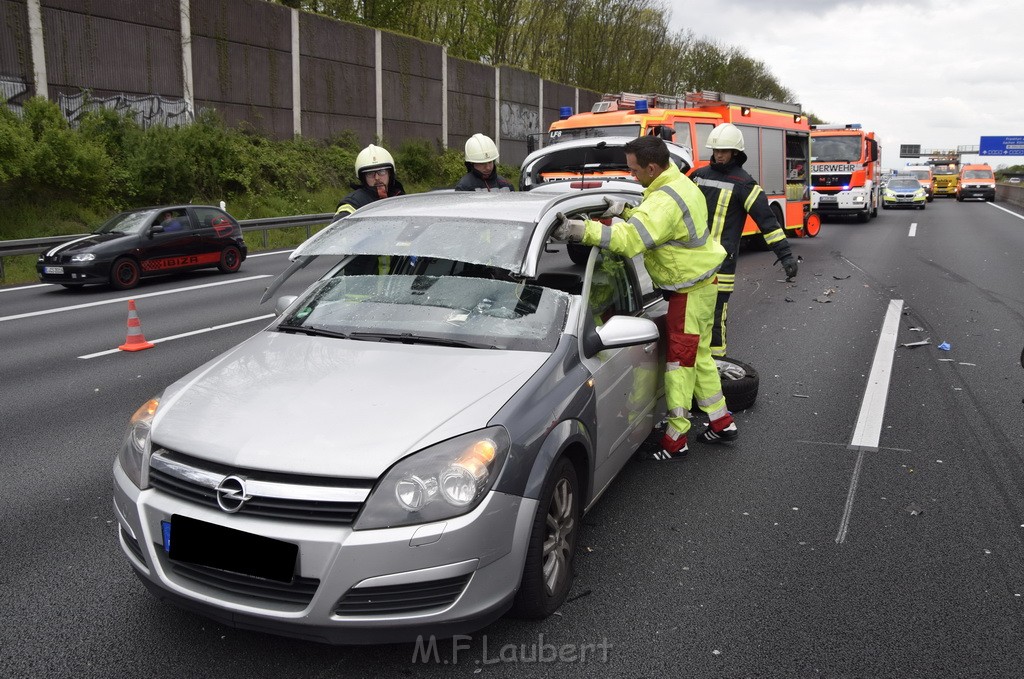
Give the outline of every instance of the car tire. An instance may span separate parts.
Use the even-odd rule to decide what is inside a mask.
[[[575,465],[564,456],[556,464],[545,484],[533,523],[520,585],[510,613],[515,617],[530,619],[543,619],[555,612],[562,604],[571,588],[574,576],[573,567],[581,515],[581,499]]]
[[[235,246],[227,246],[221,253],[220,260],[218,264],[218,269],[223,273],[233,273],[238,271],[241,265],[242,260],[240,250]]]
[[[113,288],[120,290],[125,290],[133,288],[138,284],[141,274],[139,265],[134,259],[127,257],[122,257],[114,261],[110,271],[110,283]]]
[[[737,380],[722,379],[722,390],[726,400],[727,407],[730,412],[738,412],[753,406],[756,400],[759,387],[759,375],[753,367],[741,361],[727,357],[722,357],[717,360],[731,363],[745,370],[745,376]]]
[[[857,221],[860,223],[867,223],[870,221],[871,217],[870,209],[865,209],[864,211],[858,212],[857,217]]]
[[[567,254],[573,263],[579,265],[585,265],[588,260],[590,252],[592,246],[577,244],[579,243],[567,243]]]

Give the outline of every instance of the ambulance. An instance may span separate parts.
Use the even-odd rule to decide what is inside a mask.
[[[597,144],[602,137],[656,135],[689,149],[695,169],[711,163],[711,150],[706,148],[707,139],[715,126],[726,122],[735,124],[742,132],[748,161],[742,167],[760,184],[779,222],[790,236],[815,237],[820,231],[820,217],[812,210],[810,190],[810,126],[799,104],[782,103],[709,91],[696,91],[677,97],[663,95],[623,93],[606,95],[588,112],[574,114],[571,107],[562,107],[559,120],[550,124],[546,144],[556,144],[568,140],[593,139]],[[761,235],[758,226],[748,216],[743,236]]]

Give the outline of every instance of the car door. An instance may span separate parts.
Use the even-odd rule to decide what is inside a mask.
[[[602,490],[649,434],[652,428],[660,375],[658,341],[647,344],[602,350],[592,358],[581,358],[592,374],[597,402],[595,488]],[[615,315],[642,316],[643,310],[638,282],[632,261],[609,252],[594,248],[588,260],[583,293],[584,308],[579,337],[583,336],[587,323],[598,327]]]
[[[221,253],[232,242],[232,236],[239,233],[238,228],[230,217],[224,212],[216,208],[207,206],[190,208],[195,227],[192,250],[198,266],[204,266],[215,265],[220,261]]]
[[[192,224],[187,211],[183,208],[161,210],[157,213],[153,221],[141,235],[139,254],[140,265],[144,274],[170,272],[194,266],[194,249]]]

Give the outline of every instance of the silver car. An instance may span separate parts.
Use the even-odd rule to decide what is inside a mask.
[[[135,413],[114,467],[114,499],[123,552],[143,583],[157,596],[234,626],[335,643],[389,642],[475,631],[507,612],[540,619],[559,608],[571,586],[581,520],[640,446],[664,411],[658,325],[667,307],[637,262],[593,249],[585,266],[574,266],[548,238],[559,212],[593,214],[604,209],[605,190],[555,195],[537,193],[421,194],[379,201],[315,235],[292,254],[297,269],[315,257],[335,256],[339,263],[298,298],[281,298],[278,316],[265,330],[177,381]],[[613,195],[637,202],[641,194],[616,191]]]

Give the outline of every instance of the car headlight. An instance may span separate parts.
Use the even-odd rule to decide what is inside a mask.
[[[138,488],[143,489],[143,468],[151,450],[151,427],[153,419],[159,406],[159,398],[149,400],[136,411],[131,418],[128,430],[118,456],[119,463],[126,474]]]
[[[883,196],[886,197],[893,198],[895,197],[895,193],[891,190],[887,188],[883,192]]]
[[[83,262],[92,261],[96,259],[96,255],[92,253],[83,253],[79,254],[75,254],[71,256],[71,262]]]
[[[357,530],[375,529],[427,523],[456,517],[472,511],[492,487],[511,448],[509,436],[503,427],[490,427],[450,439],[417,452],[396,463],[384,476],[370,495],[353,527]]]
[[[923,189],[918,189],[915,193],[915,197],[919,198],[927,196],[926,195],[926,190],[922,188]]]
[[[854,195],[852,198],[852,202],[856,204],[861,202],[861,204],[865,203],[865,196],[861,195],[857,194],[859,195]]]

